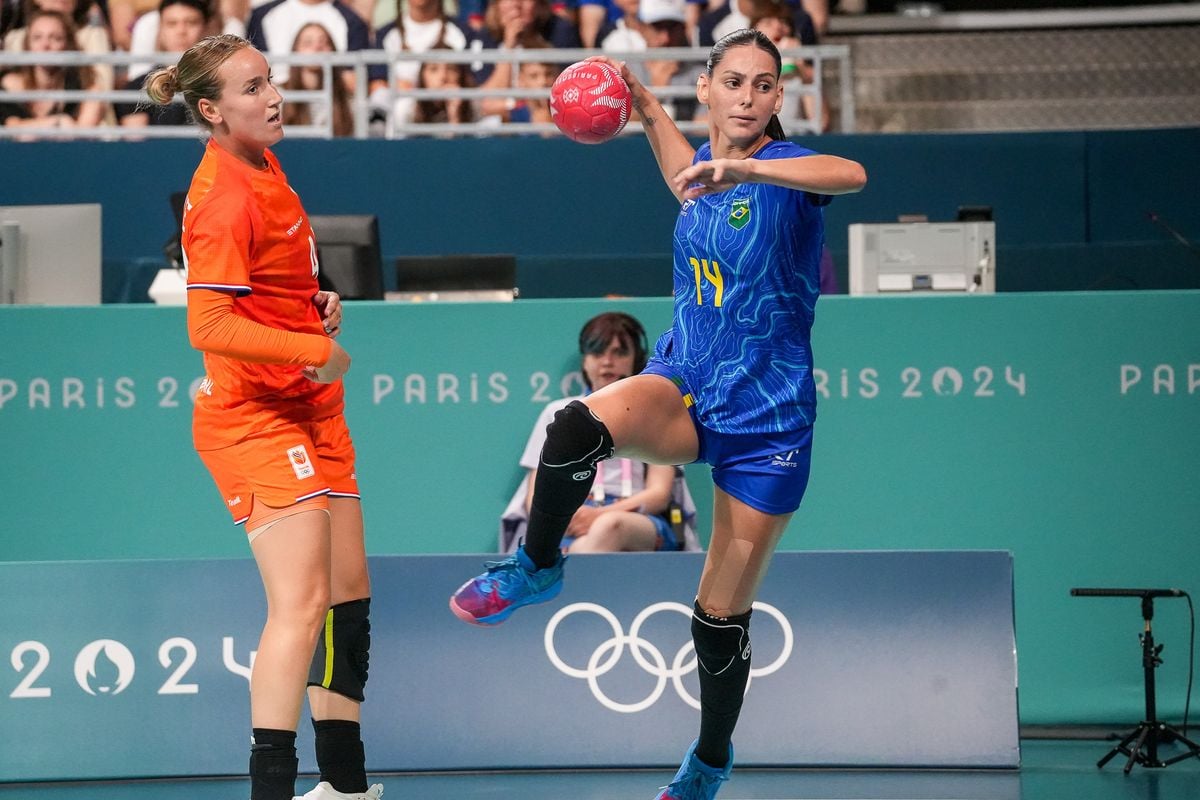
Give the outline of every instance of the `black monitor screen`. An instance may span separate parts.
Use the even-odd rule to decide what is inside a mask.
[[[373,215],[312,215],[309,220],[316,236],[319,266],[319,283],[322,289],[335,291],[345,300],[378,300],[384,297],[382,264],[377,217]]]

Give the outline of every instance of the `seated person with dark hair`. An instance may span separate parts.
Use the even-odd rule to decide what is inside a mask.
[[[4,97],[9,92],[95,90],[97,86],[96,70],[89,66],[66,66],[59,64],[38,64],[34,63],[16,67],[0,76],[0,125],[7,127],[40,128],[94,128],[101,124],[108,109],[107,103],[88,99],[15,101]],[[79,52],[79,46],[72,18],[57,11],[38,10],[31,13],[28,24],[21,32],[23,50],[33,53]]]
[[[212,20],[212,10],[207,0],[162,0],[159,7],[157,50],[161,52],[181,54],[203,38]],[[115,113],[121,125],[127,127],[141,127],[149,125],[190,125],[186,106],[180,103],[163,106],[152,104],[138,104],[122,103],[115,106]],[[147,71],[127,83],[124,88],[130,90],[141,90],[151,71]]]
[[[568,526],[562,547],[572,554],[595,552],[700,550],[693,526],[695,507],[677,466],[655,465],[625,458],[615,458],[599,463],[590,499],[577,511]],[[589,393],[641,371],[648,357],[644,328],[633,316],[618,312],[608,312],[589,319],[579,334],[582,374]],[[554,415],[577,397],[566,397],[546,405],[532,431],[519,464],[529,470],[501,519],[500,550],[511,553],[520,543],[530,509],[535,476],[546,435],[546,427]]]

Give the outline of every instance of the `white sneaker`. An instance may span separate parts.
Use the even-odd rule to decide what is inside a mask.
[[[365,793],[359,793],[347,794],[339,792],[333,788],[329,782],[321,781],[314,789],[295,800],[381,800],[383,793],[383,786],[379,784],[372,785]]]

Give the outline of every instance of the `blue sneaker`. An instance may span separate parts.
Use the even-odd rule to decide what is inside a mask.
[[[501,623],[517,609],[523,606],[548,601],[556,597],[562,589],[563,569],[566,558],[560,554],[555,565],[538,570],[521,546],[511,557],[502,561],[486,563],[487,571],[463,584],[452,596],[449,604],[453,613],[463,621],[479,625],[495,625]]]
[[[728,781],[733,765],[733,747],[731,743],[729,759],[724,769],[711,767],[696,757],[695,752],[698,740],[692,744],[672,782],[661,790],[654,800],[714,800],[721,783]]]

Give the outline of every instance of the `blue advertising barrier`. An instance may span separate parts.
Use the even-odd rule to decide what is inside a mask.
[[[674,765],[698,725],[698,690],[688,617],[704,554],[616,554],[571,559],[565,590],[556,602],[523,610],[498,629],[473,628],[458,621],[447,608],[448,593],[482,566],[476,556],[374,557],[371,673],[363,719],[370,771]],[[736,738],[739,764],[1011,768],[1019,765],[1011,555],[999,551],[780,552],[762,588],[752,623],[754,650],[751,684]],[[248,673],[265,607],[259,580],[249,559],[0,564],[0,602],[6,610],[0,649],[9,667],[0,672],[0,781],[243,773],[248,758]],[[302,770],[313,770],[311,727],[302,719],[299,744]]]

